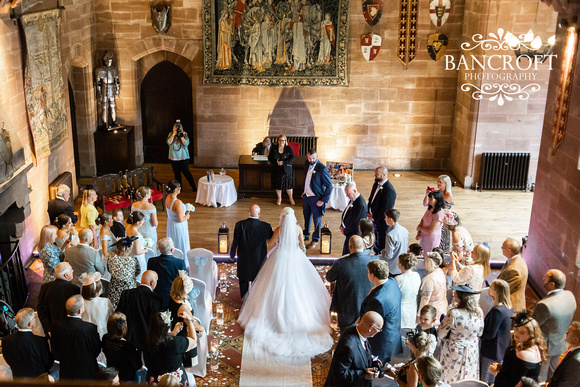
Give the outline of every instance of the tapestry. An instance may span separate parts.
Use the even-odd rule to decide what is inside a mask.
[[[416,56],[417,44],[416,38],[418,25],[418,0],[400,0],[398,41],[397,56],[400,61],[407,67],[408,65]]]
[[[252,0],[203,0],[204,84],[238,84],[268,86],[348,86],[347,73],[348,11],[350,0]]]
[[[34,142],[35,153],[38,160],[50,155],[51,151],[67,139],[67,118],[65,102],[65,92],[60,51],[60,28],[59,9],[36,13],[22,15],[21,20],[26,40],[25,91],[28,118]]]
[[[566,37],[558,89],[558,92],[552,132],[552,152],[554,153],[563,140],[565,135],[573,81],[573,73],[575,69],[575,65],[578,40],[576,31],[570,28],[567,32]]]

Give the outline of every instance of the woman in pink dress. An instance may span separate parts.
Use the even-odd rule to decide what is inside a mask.
[[[445,216],[444,212],[445,202],[440,191],[433,191],[428,194],[429,205],[417,228],[416,240],[419,240],[425,254],[432,251],[433,248],[440,246],[441,237],[442,221]]]

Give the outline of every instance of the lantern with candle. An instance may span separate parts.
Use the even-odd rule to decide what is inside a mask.
[[[216,306],[216,323],[219,327],[220,326],[224,324],[224,311],[223,306],[221,303],[217,303]]]
[[[218,231],[218,250],[219,254],[228,254],[229,250],[229,230],[227,227],[225,222],[222,222],[222,223]]]
[[[323,254],[330,254],[331,252],[331,246],[332,234],[329,228],[327,223],[325,223],[324,227],[322,227],[320,235],[320,253]]]

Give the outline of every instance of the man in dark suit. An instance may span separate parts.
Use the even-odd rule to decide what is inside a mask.
[[[97,361],[96,359],[101,350],[101,341],[95,324],[83,321],[81,317],[85,309],[83,297],[79,295],[75,295],[68,299],[66,303],[67,317],[54,323],[50,341],[52,349],[56,359],[60,361],[60,379],[94,379],[98,369]]]
[[[533,312],[534,317],[540,326],[548,348],[548,357],[547,362],[543,364],[539,379],[541,381],[549,381],[557,366],[560,355],[566,351],[566,343],[565,334],[566,330],[571,324],[576,308],[576,301],[573,293],[564,289],[566,282],[566,275],[559,270],[551,269],[545,275],[543,279],[545,289],[548,290],[548,294],[541,300],[536,305]]]
[[[375,180],[368,201],[368,212],[367,217],[373,221],[376,239],[374,250],[377,256],[385,247],[385,236],[389,229],[384,217],[386,210],[393,209],[395,204],[396,196],[396,192],[392,184],[388,179],[388,171],[386,167],[382,166],[375,169]]]
[[[349,253],[349,244],[350,238],[354,235],[358,235],[359,229],[359,224],[360,220],[366,218],[368,212],[366,203],[362,195],[358,192],[355,182],[348,183],[345,188],[345,193],[349,201],[349,202],[342,215],[340,231],[345,237],[345,242],[344,240],[342,255],[345,255]]]
[[[79,234],[80,243],[73,247],[67,248],[65,252],[65,261],[70,264],[74,272],[73,278],[71,282],[77,286],[82,287],[79,277],[84,273],[90,274],[97,271],[104,275],[105,271],[100,252],[92,247],[93,241],[93,232],[89,229],[83,229]]]
[[[327,387],[345,386],[368,387],[372,386],[372,380],[379,375],[371,366],[373,349],[369,344],[368,339],[380,332],[383,326],[383,319],[378,313],[371,311],[362,316],[360,323],[356,326],[350,327],[342,333],[336,347],[326,380],[324,386]]]
[[[326,280],[330,282],[336,281],[331,304],[330,310],[337,313],[339,327],[342,333],[348,327],[354,324],[359,316],[360,306],[372,287],[367,275],[367,265],[371,260],[370,254],[364,252],[364,242],[360,236],[355,235],[351,237],[349,245],[351,254],[336,260],[326,275]]]
[[[249,219],[236,222],[233,240],[230,252],[230,258],[233,262],[237,251],[237,275],[239,279],[240,293],[242,299],[249,289],[249,283],[255,279],[263,262],[266,257],[267,251],[267,242],[273,235],[273,231],[270,224],[259,220],[260,214],[260,207],[256,204],[252,204],[249,210]]]
[[[72,296],[80,293],[80,288],[70,282],[73,277],[73,270],[69,263],[65,262],[61,262],[55,268],[55,280],[47,283],[42,284],[39,294],[37,306],[38,316],[46,333],[51,332],[53,323],[59,320],[66,318],[67,314],[65,305],[67,300]]]
[[[158,276],[156,272],[152,270],[148,270],[143,273],[140,286],[136,288],[124,290],[121,295],[116,311],[124,313],[127,319],[127,328],[126,340],[138,348],[143,349],[143,341],[147,333],[150,320],[152,315],[161,310],[162,306],[162,298],[154,293],[158,280]]]
[[[35,378],[41,374],[48,372],[52,366],[54,361],[53,356],[50,350],[47,339],[43,337],[35,335],[32,330],[40,323],[32,308],[23,308],[15,315],[15,321],[19,330],[15,333],[2,339],[2,354],[11,369],[14,378]]]
[[[566,333],[566,341],[570,346],[567,352],[562,357],[558,366],[554,372],[553,376],[549,384],[549,387],[580,387],[580,322],[574,320]]]
[[[383,318],[384,322],[382,331],[377,333],[374,337],[368,339],[373,351],[373,355],[376,355],[383,364],[390,362],[392,356],[396,355],[402,352],[403,350],[400,338],[401,332],[401,292],[398,285],[394,279],[389,277],[389,268],[388,263],[379,259],[371,261],[367,266],[368,270],[368,278],[374,287],[364,300],[361,306],[360,313],[361,318],[367,311],[375,311]]]
[[[261,143],[256,144],[252,151],[252,154],[263,155],[264,155],[268,156],[272,148],[272,145],[270,137],[265,137]]]
[[[58,216],[62,214],[68,215],[71,219],[73,224],[77,222],[78,218],[78,213],[74,212],[72,205],[69,203],[70,195],[70,188],[64,184],[57,186],[57,198],[49,200],[47,210],[49,215],[50,223],[53,224]]]
[[[332,191],[332,182],[327,168],[318,160],[318,156],[315,149],[309,149],[307,156],[308,160],[305,164],[306,172],[302,196],[303,202],[303,213],[305,221],[304,231],[304,240],[310,240],[310,230],[311,218],[314,225],[314,230],[312,234],[312,240],[306,247],[313,249],[317,247],[320,238],[321,220],[325,212],[325,206],[328,201]]]
[[[173,282],[179,275],[179,270],[187,271],[184,259],[175,258],[172,254],[174,250],[174,245],[172,239],[169,237],[158,240],[158,247],[161,254],[159,257],[150,258],[147,264],[147,269],[156,272],[158,276],[157,286],[153,289],[155,294],[162,298],[162,310],[167,309],[170,296],[171,287]]]

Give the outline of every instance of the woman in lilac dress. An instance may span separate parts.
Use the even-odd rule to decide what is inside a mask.
[[[445,215],[444,213],[445,203],[443,196],[440,191],[433,191],[428,194],[429,205],[417,228],[416,240],[418,240],[425,253],[431,252],[433,248],[439,246],[441,238],[442,221]]]

